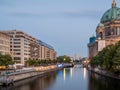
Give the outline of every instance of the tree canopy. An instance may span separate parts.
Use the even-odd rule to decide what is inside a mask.
[[[116,73],[120,73],[120,41],[114,45],[113,44],[111,45],[106,46],[103,50],[98,53],[98,55],[96,55],[96,56],[92,58],[91,62],[91,66],[95,67],[99,66],[103,69],[105,69],[109,71],[115,72]]]
[[[7,54],[4,55],[0,54],[0,66],[4,66],[8,67],[8,65],[13,64],[15,63],[13,61],[11,55]]]
[[[71,62],[71,58],[69,56],[63,55],[65,56],[61,56],[57,57],[57,61],[60,63],[70,63]]]

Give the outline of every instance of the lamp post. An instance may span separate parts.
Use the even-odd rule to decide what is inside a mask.
[[[66,59],[66,58],[64,58],[63,60],[65,63]]]

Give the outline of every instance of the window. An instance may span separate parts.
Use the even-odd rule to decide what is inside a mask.
[[[13,38],[13,36],[10,36],[10,38]]]
[[[0,40],[0,44],[3,44],[3,40]]]
[[[105,36],[108,36],[112,34],[113,32],[110,33],[110,28],[106,28],[105,32]]]
[[[16,53],[16,55],[21,55],[21,53]]]
[[[110,16],[106,15],[106,19],[110,18],[108,17]]]
[[[14,34],[14,32],[9,32],[9,34]]]
[[[2,50],[2,46],[0,46],[0,50]]]
[[[23,40],[26,42],[28,42],[28,40],[26,39]]]
[[[25,46],[23,47],[27,49],[27,46]]]
[[[14,48],[20,48],[20,46],[14,46]]]
[[[14,60],[21,60],[21,58],[19,57],[14,57]]]
[[[26,56],[24,59],[25,60],[27,60]]]
[[[24,50],[24,52],[27,52],[27,50]]]
[[[16,32],[16,34],[24,34],[21,32]]]
[[[24,53],[24,55],[27,55],[27,53]]]
[[[14,44],[22,44],[19,42],[14,42]]]
[[[20,41],[20,39],[14,39],[14,41]]]
[[[20,51],[20,49],[14,49],[14,51]]]

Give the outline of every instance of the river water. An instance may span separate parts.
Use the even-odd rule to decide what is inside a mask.
[[[56,71],[49,74],[43,77],[35,77],[24,80],[17,82],[16,81],[12,87],[12,85],[7,87],[5,86],[0,86],[0,90],[120,90],[120,82],[119,80],[115,80],[110,78],[108,78],[98,75],[94,73],[92,73],[86,70],[86,68],[75,67],[73,68],[65,68],[62,70]]]

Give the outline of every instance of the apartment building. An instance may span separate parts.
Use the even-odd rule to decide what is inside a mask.
[[[40,53],[41,51],[40,55],[40,59],[47,59],[47,60],[49,59],[54,60],[52,59],[56,59],[56,52],[52,46],[47,44],[48,43],[43,42],[40,40],[39,39],[40,49]]]
[[[3,54],[10,54],[10,39],[8,34],[1,32],[0,33],[0,53]]]
[[[8,35],[9,33],[10,39],[10,50],[13,60],[17,63],[25,64],[25,60],[26,61],[30,59],[35,59],[33,60],[42,59],[55,59],[56,57],[56,53],[52,46],[49,45],[29,35],[24,32],[17,30],[12,30],[8,31],[3,31],[6,32]]]
[[[10,39],[10,50],[13,60],[17,63],[25,64],[25,61],[30,59],[30,58],[34,59],[35,58],[36,60],[38,52],[37,51],[39,50],[35,49],[39,46],[37,46],[38,44],[38,40],[35,38],[29,35],[24,32],[16,30],[11,30],[9,31],[3,31],[6,32],[8,35],[9,33]],[[33,46],[34,44],[34,48]]]

